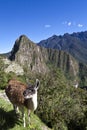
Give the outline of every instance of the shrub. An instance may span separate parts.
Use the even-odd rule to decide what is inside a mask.
[[[54,128],[54,130],[73,130],[85,130],[87,126],[87,115],[85,114],[87,110],[86,107],[87,92],[79,88],[77,89],[71,86],[69,86],[66,79],[60,70],[54,70],[49,74],[44,76],[41,81],[41,85],[39,89],[39,96],[38,100],[39,103],[37,113],[40,117],[49,127]]]

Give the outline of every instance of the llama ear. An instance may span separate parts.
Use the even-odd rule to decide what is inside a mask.
[[[37,78],[36,81],[35,88],[38,89],[40,84],[40,82]]]

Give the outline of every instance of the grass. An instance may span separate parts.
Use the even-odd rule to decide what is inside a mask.
[[[31,113],[31,124],[29,127],[28,123],[25,129],[23,126],[23,123],[22,118],[18,118],[20,117],[16,114],[15,113],[13,110],[13,107],[11,103],[5,100],[2,99],[4,98],[0,98],[0,130],[45,130],[45,127],[47,128],[46,129],[47,130],[51,130],[47,127],[46,127],[45,124],[33,113]],[[4,92],[2,91],[0,91],[0,92]]]

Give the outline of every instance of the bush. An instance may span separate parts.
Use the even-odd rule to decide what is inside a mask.
[[[60,70],[54,70],[48,75],[44,75],[46,76],[41,79],[41,85],[39,89],[39,95],[38,101],[39,103],[37,113],[40,117],[49,127],[54,128],[54,130],[85,130],[87,126],[87,115],[84,113],[87,113],[86,101],[87,99],[87,92],[79,88],[77,89],[71,86],[69,86],[66,79]]]

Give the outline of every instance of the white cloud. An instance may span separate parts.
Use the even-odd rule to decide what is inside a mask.
[[[67,24],[68,26],[72,26],[70,25],[73,23],[69,22]]]
[[[80,28],[83,27],[83,24],[78,23],[77,25],[75,21],[73,22],[69,21],[65,21],[63,22],[62,23],[62,24],[70,27],[70,26],[74,26],[72,27],[76,26]]]
[[[83,25],[81,24],[76,25],[79,27],[83,27]]]
[[[65,21],[61,23],[68,26],[70,26],[73,24],[71,22]]]
[[[52,27],[51,26],[50,24],[47,24],[43,27],[48,28]]]

